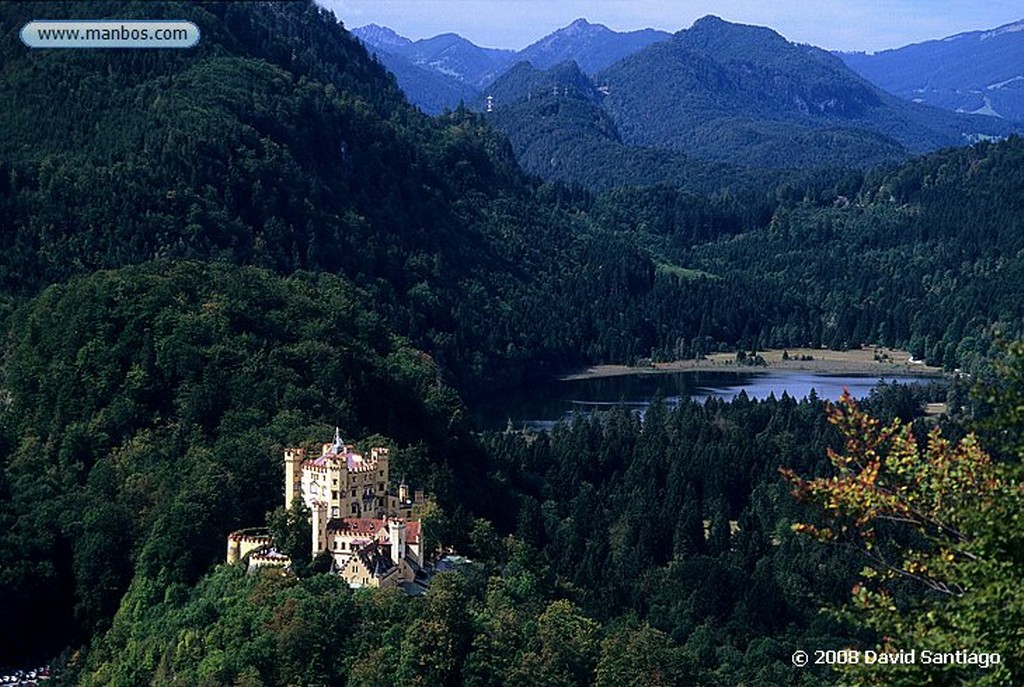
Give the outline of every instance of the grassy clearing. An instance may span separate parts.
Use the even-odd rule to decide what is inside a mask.
[[[686,268],[667,262],[656,262],[656,274],[661,275],[672,276],[684,281],[689,281],[702,278],[715,279],[720,279],[717,275],[703,271],[694,269]]]

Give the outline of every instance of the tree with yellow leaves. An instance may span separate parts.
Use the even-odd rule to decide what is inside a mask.
[[[920,443],[909,426],[896,420],[886,426],[864,413],[847,393],[829,411],[829,418],[843,436],[843,450],[828,452],[834,474],[808,479],[783,469],[798,499],[816,507],[816,522],[795,524],[792,528],[824,542],[857,547],[867,559],[859,582],[853,587],[851,603],[837,612],[855,625],[874,631],[879,645],[863,647],[879,653],[915,651],[913,663],[894,665],[860,663],[840,669],[849,683],[864,685],[1002,685],[1024,681],[1024,498],[1019,465],[994,461],[981,447],[973,434],[955,443],[944,438],[937,427]],[[987,669],[971,662],[970,655],[986,654]]]

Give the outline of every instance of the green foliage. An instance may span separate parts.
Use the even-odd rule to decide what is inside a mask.
[[[824,675],[811,669],[805,674],[791,667],[790,656],[798,647],[843,641],[844,632],[814,610],[825,599],[844,599],[855,576],[855,557],[841,551],[820,552],[788,531],[799,514],[774,471],[790,460],[798,460],[809,470],[817,470],[836,435],[823,419],[821,402],[783,400],[685,403],[670,411],[656,405],[647,410],[642,424],[626,411],[613,411],[603,418],[579,419],[531,439],[513,433],[487,436],[500,481],[516,492],[520,508],[501,525],[516,529],[518,548],[501,570],[508,590],[557,589],[603,625],[606,637],[630,617],[649,627],[642,640],[652,645],[650,656],[627,657],[617,643],[606,641],[593,681],[610,685],[627,671],[636,676],[664,672],[684,681],[730,684],[759,680],[774,682],[802,679],[812,685]]]
[[[907,426],[896,420],[885,427],[859,410],[848,397],[830,415],[844,435],[844,451],[829,453],[834,475],[807,480],[786,471],[798,497],[815,505],[821,524],[799,524],[794,527],[824,541],[846,543],[862,551],[867,558],[861,582],[853,586],[850,603],[839,612],[843,617],[874,632],[881,642],[871,648],[879,653],[915,650],[921,659],[893,666],[861,665],[843,667],[844,676],[850,684],[873,685],[967,684],[978,685],[1010,684],[1019,680],[1024,669],[1020,629],[1024,624],[1024,600],[1019,583],[1024,545],[1020,529],[1024,519],[1020,464],[994,463],[971,434],[954,445],[933,429],[924,445],[919,445]],[[993,664],[981,666],[925,660],[924,652],[981,653]]]
[[[472,435],[457,391],[472,394],[542,378],[573,364],[699,355],[726,346],[890,344],[950,367],[985,357],[985,325],[1001,322],[1012,335],[1021,320],[1021,140],[943,153],[872,174],[763,174],[625,145],[578,69],[556,70],[576,91],[530,98],[494,115],[509,131],[513,145],[465,108],[431,120],[407,105],[391,79],[328,14],[309,3],[99,3],[3,4],[0,27],[7,36],[38,15],[191,18],[205,37],[195,51],[26,51],[11,40],[0,45],[0,321],[6,331],[0,437],[0,616],[0,662],[86,644],[72,675],[85,684],[757,684],[818,684],[828,676],[789,666],[793,649],[837,641],[838,626],[809,609],[849,593],[851,558],[793,537],[787,526],[802,516],[784,497],[774,469],[782,463],[815,475],[834,436],[814,400],[652,407],[643,423],[621,410],[537,437]],[[226,532],[259,521],[281,498],[281,447],[314,440],[337,424],[349,436],[389,438],[398,467],[440,501],[423,525],[427,552],[449,543],[484,560],[460,576],[441,575],[421,600],[386,592],[351,593],[314,564],[303,579],[218,568]],[[983,627],[982,615],[1018,605],[999,556],[967,581],[983,590],[960,605],[956,632]],[[717,193],[707,198],[668,187],[615,189],[601,196],[532,180],[518,171],[512,145],[532,170],[604,189],[610,172]],[[830,124],[798,139],[862,162],[890,144]],[[976,515],[983,551],[1016,551],[1016,511],[1002,505]],[[791,127],[742,121],[686,133],[718,147],[791,133]],[[269,519],[281,546],[305,562],[310,540],[302,514],[279,512]],[[895,417],[915,413],[915,398],[893,390],[876,401]],[[793,86],[803,97],[830,95],[818,77]],[[729,49],[761,50],[761,40]]]
[[[7,525],[0,539],[4,559],[22,562],[0,577],[7,610],[23,620],[3,644],[8,651],[33,643],[57,648],[56,642],[80,641],[106,625],[134,574],[168,585],[195,582],[223,552],[224,535],[237,527],[259,522],[280,497],[282,447],[328,434],[337,423],[350,435],[378,431],[401,443],[424,440],[429,459],[410,478],[428,487],[459,474],[479,484],[468,461],[440,469],[439,449],[459,446],[461,407],[441,387],[435,366],[389,333],[356,290],[339,278],[298,274],[286,279],[261,270],[218,264],[180,263],[103,272],[48,289],[13,315],[3,386],[9,395],[2,419],[8,452],[3,461],[4,498],[0,513]],[[51,618],[62,618],[63,632],[52,632]],[[54,606],[52,617],[29,611]]]
[[[5,48],[5,78],[1,84],[0,203],[5,221],[0,237],[0,291],[29,297],[48,284],[95,271],[160,259],[209,259],[260,266],[285,274],[301,269],[344,274],[367,291],[392,328],[432,354],[461,389],[470,391],[542,377],[551,369],[603,351],[587,351],[586,327],[576,307],[588,297],[590,239],[587,224],[544,198],[518,168],[505,140],[463,109],[433,121],[404,102],[391,79],[329,15],[311,4],[131,4],[117,7],[118,16],[165,16],[196,21],[204,41],[185,58],[178,50],[128,54],[93,51],[30,52]],[[7,3],[0,14],[2,31],[12,34],[36,14],[103,16],[106,5],[36,5],[31,9]],[[567,340],[550,334],[565,321],[579,322]],[[622,294],[633,303],[642,292]]]
[[[512,597],[499,578],[462,574],[438,574],[424,598],[407,599],[394,590],[350,591],[338,577],[320,575],[300,580],[273,570],[245,577],[239,567],[219,566],[181,599],[154,599],[138,580],[129,593],[110,633],[93,648],[85,662],[72,667],[72,675],[80,685],[142,684],[381,685],[594,685],[595,669],[605,684],[640,684],[655,671],[667,680],[681,679],[678,649],[663,635],[647,628],[636,636],[621,634],[602,642],[600,625],[567,600],[545,600],[544,596]],[[618,638],[626,639],[630,647],[652,651],[641,658],[624,655]],[[131,608],[144,608],[142,615],[131,617]]]
[[[769,28],[739,25],[710,16],[698,20],[693,27],[624,60],[597,76],[611,88],[604,105],[619,127],[625,142],[670,147],[703,159],[743,160],[752,167],[869,166],[900,157],[903,149],[919,152],[962,143],[962,130],[1008,133],[1011,129],[1004,124],[934,111],[900,100],[868,84],[826,51],[808,46],[791,44]]]
[[[497,106],[490,121],[508,135],[522,166],[546,180],[578,184],[594,190],[663,183],[692,191],[711,192],[726,188],[769,188],[789,181],[808,186],[822,170],[864,169],[904,159],[909,153],[963,144],[965,131],[999,135],[1011,133],[1012,126],[992,118],[972,117],[920,107],[878,90],[853,73],[837,58],[817,48],[791,44],[768,28],[732,24],[707,16],[690,28],[618,61],[590,80],[571,63],[540,71],[525,63],[517,64],[487,89]]]
[[[602,641],[601,658],[596,669],[595,687],[664,687],[695,682],[694,671],[679,648],[674,646],[666,634],[644,624],[638,627],[627,625],[609,635]]]
[[[310,511],[300,499],[295,499],[291,507],[286,510],[282,505],[267,514],[266,521],[272,541],[277,550],[289,556],[292,562],[292,568],[300,577],[305,575],[310,567],[312,555],[312,530],[310,522]]]

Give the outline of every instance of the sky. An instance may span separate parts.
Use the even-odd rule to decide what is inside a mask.
[[[317,0],[334,11],[349,29],[373,23],[391,28],[400,34],[414,40],[452,31],[483,47],[520,49],[581,17],[617,31],[653,28],[674,32],[691,26],[695,19],[711,13],[729,21],[771,27],[790,41],[815,45],[827,49],[877,51],[969,31],[989,29],[1024,19],[1024,4],[1019,0]]]

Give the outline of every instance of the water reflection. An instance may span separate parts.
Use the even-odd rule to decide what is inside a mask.
[[[641,412],[658,396],[668,405],[673,407],[686,398],[702,402],[710,398],[731,400],[743,391],[750,399],[763,399],[772,394],[780,398],[784,392],[798,399],[806,398],[813,391],[821,399],[836,400],[846,387],[855,398],[866,397],[879,382],[928,383],[936,378],[920,376],[836,375],[800,371],[711,372],[684,371],[674,373],[642,374],[563,381],[517,393],[509,394],[478,404],[474,411],[478,428],[488,430],[504,430],[511,421],[513,428],[547,429],[561,419],[570,419],[576,413],[587,413],[621,404]]]

